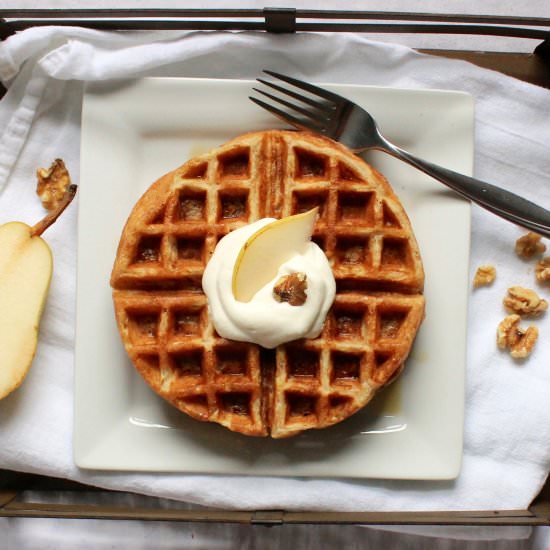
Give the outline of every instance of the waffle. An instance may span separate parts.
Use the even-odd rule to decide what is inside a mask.
[[[378,389],[395,379],[402,369],[424,315],[423,270],[418,247],[405,211],[385,178],[344,147],[328,139],[308,133],[273,130],[242,135],[212,151],[191,160],[154,183],[136,204],[123,230],[111,278],[116,317],[122,340],[134,366],[155,392],[182,411],[199,420],[216,422],[234,431],[253,436],[287,437],[312,428],[323,428],[344,420],[367,404]],[[335,299],[319,338],[293,341],[270,351],[253,344],[221,339],[212,325],[201,283],[204,268],[218,241],[231,230],[264,217],[280,218],[316,207],[320,208],[312,239],[326,252],[338,286]]]

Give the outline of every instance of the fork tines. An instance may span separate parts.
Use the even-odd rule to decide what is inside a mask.
[[[268,70],[263,70],[263,72],[274,78],[276,78],[288,83],[302,90],[305,90],[313,95],[335,103],[340,102],[343,98],[336,94],[325,89],[318,87],[307,82],[296,79],[292,77]]]
[[[255,97],[249,97],[253,102],[285,121],[301,129],[309,129],[322,133],[327,122],[336,108],[335,103],[343,98],[329,91],[285,75],[267,70],[262,71],[272,77],[283,81],[311,95],[306,95],[259,77],[257,81],[283,95],[282,97],[255,87],[254,91],[285,107],[289,112]],[[287,100],[284,96],[298,100],[303,106]]]

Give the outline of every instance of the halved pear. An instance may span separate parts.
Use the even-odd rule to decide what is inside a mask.
[[[53,266],[52,254],[49,246],[40,236],[59,216],[71,201],[76,192],[76,186],[70,186],[61,204],[33,227],[21,222],[9,222],[0,226],[0,399],[8,395],[20,385],[28,372],[36,351],[39,325],[50,284]]]
[[[258,291],[276,276],[280,266],[296,254],[303,253],[312,236],[314,224],[318,213],[317,207],[309,211],[279,219],[262,227],[247,239],[240,251],[234,264],[232,280],[232,289],[235,299],[242,302],[249,302]]]

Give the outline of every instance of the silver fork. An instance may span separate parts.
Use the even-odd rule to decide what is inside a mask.
[[[316,132],[338,141],[356,152],[372,149],[381,150],[408,163],[451,188],[458,193],[483,207],[496,215],[550,238],[550,212],[543,208],[519,196],[493,185],[453,171],[419,158],[389,142],[380,132],[374,119],[368,112],[358,105],[335,93],[300,80],[273,71],[263,70],[267,75],[291,85],[301,91],[298,91],[258,77],[259,82],[283,95],[276,95],[254,87],[255,91],[286,108],[285,110],[254,97],[249,97],[253,102],[295,127]],[[288,97],[299,102],[290,101]]]

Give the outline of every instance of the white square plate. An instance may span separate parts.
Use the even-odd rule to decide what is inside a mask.
[[[80,467],[99,470],[168,471],[234,474],[412,479],[452,479],[458,475],[462,454],[470,218],[470,204],[419,172],[382,153],[369,153],[366,158],[388,177],[411,218],[423,258],[426,275],[426,316],[403,375],[363,410],[337,426],[284,440],[248,438],[216,425],[197,422],[173,408],[152,392],[133,368],[120,341],[114,317],[109,280],[121,230],[133,205],[152,182],[191,157],[244,132],[282,126],[279,122],[248,100],[253,83],[246,81],[153,78],[88,87],[83,101],[79,211],[74,444],[75,463]],[[384,134],[396,144],[434,162],[471,175],[473,154],[473,99],[459,92],[393,89],[345,85],[326,86],[364,106],[376,117]]]

